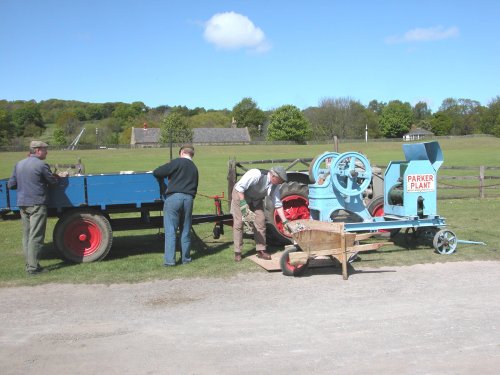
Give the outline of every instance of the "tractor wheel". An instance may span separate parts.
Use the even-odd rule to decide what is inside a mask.
[[[308,206],[308,186],[297,182],[289,182],[281,184],[280,191],[281,197],[286,218],[290,221],[301,219],[310,219],[310,214]],[[286,234],[285,233],[281,219],[275,209],[269,197],[264,201],[264,211],[266,218],[266,235],[268,244],[281,245],[291,244],[291,236]]]
[[[306,264],[295,266],[290,264],[289,253],[298,251],[298,247],[294,246],[285,250],[282,254],[280,260],[280,265],[283,275],[288,276],[299,276],[306,270],[308,266],[308,261]]]
[[[57,223],[54,229],[53,236],[53,241],[56,247],[66,259],[75,263],[90,262],[102,260],[108,253],[112,244],[112,230],[109,220],[100,213],[92,210],[78,210],[69,212],[62,217]]]
[[[367,209],[372,217],[380,217],[384,216],[384,198],[383,196],[379,196],[375,198],[369,203],[369,204]],[[390,230],[382,229],[377,232],[384,233],[389,233],[390,237],[394,237],[396,235],[400,232],[400,228]]]
[[[384,198],[383,196],[379,196],[374,199],[370,202],[368,206],[368,210],[371,216],[374,217],[380,217],[384,215]]]

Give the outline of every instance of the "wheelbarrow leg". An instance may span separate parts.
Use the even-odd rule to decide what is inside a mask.
[[[342,271],[343,279],[346,280],[348,279],[347,262],[347,249],[346,242],[345,233],[342,229],[341,234],[341,257]]]
[[[347,255],[344,251],[341,255],[342,261],[341,260],[342,266],[342,271],[343,279],[346,280],[348,279],[347,262]]]

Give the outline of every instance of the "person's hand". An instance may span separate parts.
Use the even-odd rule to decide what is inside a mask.
[[[283,221],[283,226],[287,232],[292,233],[292,228],[289,221],[288,220],[284,220],[286,221]]]
[[[241,199],[243,200],[240,200],[240,210],[242,214],[242,216],[245,221],[254,221],[255,219],[255,213],[252,211],[251,211],[249,206],[245,199]]]

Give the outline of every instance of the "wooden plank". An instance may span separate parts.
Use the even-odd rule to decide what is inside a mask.
[[[350,247],[347,248],[347,251],[352,253],[357,252],[369,251],[373,250],[377,250],[381,247],[385,245],[390,245],[394,243],[392,242],[384,242],[380,243],[374,243],[358,245]]]
[[[301,251],[296,251],[298,252],[289,253],[289,260],[290,264],[294,266],[306,264],[310,256],[306,253]]]
[[[245,257],[244,260],[247,259],[251,260],[264,269],[269,272],[281,271],[280,262],[281,257],[283,252],[279,250],[278,252],[271,254],[272,258],[271,260],[265,260],[258,258],[255,254],[251,256]],[[308,266],[308,268],[314,269],[315,268],[331,267],[335,266],[335,264],[330,257],[325,258],[310,259]]]
[[[263,268],[268,271],[281,271],[280,261],[282,253],[284,253],[282,251],[278,251],[278,252],[271,254],[271,260],[266,260],[259,258],[258,258],[256,254],[246,257],[243,259],[248,259],[254,262]]]
[[[380,235],[380,233],[376,232],[370,232],[368,233],[361,233],[356,234],[355,241],[360,241],[364,240],[369,239],[375,236]]]

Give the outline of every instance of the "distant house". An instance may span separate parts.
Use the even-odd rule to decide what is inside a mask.
[[[236,128],[232,127],[230,128],[197,128],[193,129],[193,144],[248,144],[251,140],[248,128]]]
[[[158,128],[148,128],[146,122],[142,128],[132,128],[131,139],[130,144],[134,147],[140,148],[155,147],[159,147],[160,133],[161,130]]]
[[[408,141],[419,140],[427,137],[431,137],[435,134],[427,130],[419,128],[414,128],[416,129],[411,129],[407,134],[403,135],[403,140]]]

